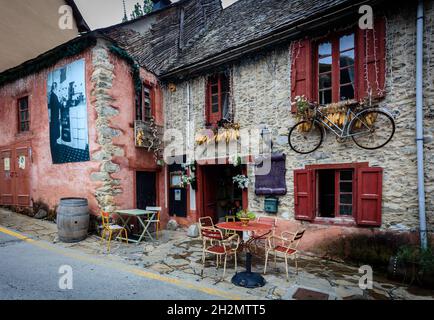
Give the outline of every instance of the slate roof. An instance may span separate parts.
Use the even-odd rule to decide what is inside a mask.
[[[141,66],[158,75],[169,69],[169,66],[174,63],[179,56],[180,48],[185,48],[193,44],[196,39],[205,31],[207,26],[215,19],[222,10],[222,8],[220,0],[182,0],[162,9],[151,13],[139,19],[98,31],[112,39],[132,56]],[[184,11],[183,33],[181,37],[180,24],[181,7]]]
[[[335,10],[337,6],[345,5],[349,3],[358,1],[340,0],[240,0],[223,10],[219,17],[210,25],[208,31],[192,46],[180,55],[176,62],[170,66],[171,70],[196,63],[206,58],[214,56],[218,54],[260,38],[269,35],[283,27],[297,24],[323,12]]]
[[[115,41],[127,51],[144,67],[160,76],[176,70],[185,66],[189,66],[232,49],[274,33],[280,29],[298,24],[322,13],[331,12],[340,6],[344,6],[362,1],[346,0],[239,0],[223,10],[219,8],[214,8],[204,15],[200,15],[201,10],[195,11],[191,18],[186,14],[186,19],[191,19],[189,26],[185,31],[186,42],[178,47],[179,29],[179,16],[174,9],[183,6],[187,12],[200,3],[206,9],[220,1],[212,0],[182,0],[161,11],[165,14],[156,19],[148,17],[155,20],[149,32],[138,32],[127,26],[112,28],[103,32]]]

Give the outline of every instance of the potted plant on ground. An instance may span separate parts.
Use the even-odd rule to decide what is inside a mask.
[[[243,226],[247,226],[250,220],[254,220],[256,217],[254,213],[249,211],[245,209],[244,209],[242,210],[241,210],[236,214],[237,218],[241,221]]]

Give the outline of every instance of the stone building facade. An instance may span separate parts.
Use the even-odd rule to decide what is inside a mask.
[[[386,22],[386,96],[379,106],[389,109],[396,117],[396,132],[391,142],[383,148],[376,150],[365,150],[358,147],[350,140],[339,143],[333,134],[327,134],[324,142],[318,150],[308,155],[297,154],[288,146],[288,131],[297,121],[295,115],[291,114],[291,74],[291,40],[270,49],[260,51],[208,70],[182,81],[172,79],[176,84],[176,92],[164,86],[163,92],[166,118],[165,128],[175,128],[181,132],[190,146],[194,145],[195,136],[205,125],[206,87],[208,76],[226,69],[232,79],[231,100],[235,122],[240,124],[241,128],[261,128],[266,127],[272,132],[274,152],[280,152],[286,154],[286,178],[287,194],[279,197],[279,209],[276,217],[289,221],[294,220],[294,182],[293,171],[309,165],[369,162],[369,167],[380,167],[384,168],[381,230],[414,231],[419,227],[417,190],[417,177],[415,131],[415,77],[416,9],[413,5],[405,10],[401,8],[389,9],[385,10]],[[429,231],[433,231],[434,224],[432,191],[434,187],[433,160],[433,132],[432,119],[433,85],[434,79],[432,75],[434,64],[432,58],[434,42],[432,38],[434,17],[434,9],[433,2],[429,1],[426,6],[425,31],[424,35],[425,49],[424,57],[425,137],[425,175],[427,215]],[[248,209],[265,216],[264,210],[264,196],[255,195],[255,176],[251,164],[249,170]]]
[[[293,49],[303,41],[312,41],[354,28],[360,16],[357,7],[366,1],[334,0],[293,1],[289,0],[240,0],[223,10],[220,0],[181,0],[138,19],[90,33],[54,50],[59,51],[72,44],[77,45],[92,37],[95,41],[77,54],[59,59],[50,65],[22,77],[16,75],[30,65],[43,65],[49,61],[52,51],[0,75],[0,146],[4,150],[24,142],[32,149],[29,193],[34,202],[40,199],[52,206],[63,196],[87,197],[94,212],[136,207],[138,193],[155,193],[155,204],[162,207],[162,220],[176,219],[180,224],[189,225],[198,221],[199,217],[211,215],[216,221],[234,210],[223,197],[228,197],[237,209],[248,209],[262,216],[278,217],[284,224],[326,225],[321,234],[351,227],[349,232],[377,230],[417,231],[419,223],[418,216],[415,114],[416,6],[408,3],[388,9],[382,1],[370,1],[376,15],[384,22],[384,57],[373,60],[384,62],[384,75],[375,70],[377,90],[384,79],[384,94],[377,105],[386,108],[395,116],[396,130],[392,140],[378,151],[358,148],[351,140],[340,142],[329,132],[319,150],[306,155],[295,153],[288,144],[288,131],[298,120],[292,110],[295,76],[300,59]],[[365,229],[352,217],[314,217],[306,219],[297,214],[295,172],[313,165],[317,170],[342,170],[347,167],[352,173],[353,188],[357,188],[356,168],[382,168],[382,185],[379,199],[381,215]],[[263,208],[267,196],[257,194],[254,167],[254,154],[241,154],[241,165],[236,167],[228,162],[234,154],[229,153],[220,164],[211,164],[199,155],[195,165],[186,168],[190,159],[182,159],[197,147],[196,139],[199,132],[210,124],[214,105],[229,112],[231,120],[242,128],[271,133],[274,153],[284,157],[286,172],[280,171],[279,179],[284,176],[286,193],[272,196],[278,199],[278,213],[268,215]],[[55,165],[50,162],[48,138],[46,79],[50,71],[78,59],[84,59],[86,66],[86,92],[88,111],[90,161]],[[424,107],[426,212],[430,233],[434,226],[433,126],[434,78],[433,47],[434,1],[425,1],[424,60]],[[172,144],[171,135],[175,130],[183,143],[175,143],[178,151],[169,155],[179,157],[183,163],[157,164],[154,154],[136,145],[135,121],[138,114],[136,107],[151,97],[155,122],[164,128],[166,152]],[[24,134],[16,133],[5,124],[17,125],[16,100],[28,94],[31,107],[30,131]],[[138,172],[155,173],[155,190],[140,191],[136,181]],[[236,175],[247,175],[250,181],[247,189],[237,190],[231,180]],[[196,184],[182,185],[182,179],[195,169]],[[354,60],[364,56],[364,51],[358,51]],[[216,209],[216,201],[222,191],[221,200]],[[367,83],[373,80],[367,75]],[[152,89],[152,95],[145,88]]]

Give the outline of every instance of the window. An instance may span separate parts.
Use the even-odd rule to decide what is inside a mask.
[[[230,116],[229,107],[229,79],[225,74],[221,73],[221,74],[214,75],[208,78],[207,95],[206,107],[207,109],[206,116],[206,120],[209,125],[215,125],[223,119],[229,120]]]
[[[151,90],[153,89],[149,86],[145,85],[143,88],[143,110],[144,120],[150,120],[152,116],[152,95]]]
[[[26,132],[30,130],[30,117],[29,108],[28,97],[23,97],[18,100],[18,117],[19,129],[18,127],[19,132]]]
[[[324,222],[332,221],[337,218],[341,222],[350,222],[353,220],[357,225],[376,226],[381,226],[381,220],[382,180],[383,169],[378,167],[374,168],[370,168],[367,163],[352,163],[348,164],[315,165],[307,166],[306,169],[294,170],[294,192],[295,218],[301,220]]]
[[[339,33],[334,33],[317,41],[307,38],[297,40],[291,43],[291,98],[304,95],[310,101],[324,105],[350,99],[361,100],[368,97],[379,99],[383,98],[385,93],[386,55],[386,21],[384,17],[377,17],[374,21],[374,28],[365,30],[355,27]],[[296,107],[293,103],[291,112],[297,112]]]
[[[318,100],[320,104],[327,104],[344,100],[354,99],[356,90],[355,85],[355,33],[339,36],[330,37],[326,40],[321,42],[317,45],[318,69],[317,78],[318,76]]]
[[[346,169],[342,170],[317,170],[317,184],[318,188],[317,201],[317,216],[325,218],[346,217],[352,217],[353,213],[353,209],[354,169]]]
[[[142,92],[141,103],[138,103],[138,105],[136,109],[136,120],[148,121],[152,118],[153,114],[154,102],[154,90],[153,86],[147,84],[143,84],[142,88]]]

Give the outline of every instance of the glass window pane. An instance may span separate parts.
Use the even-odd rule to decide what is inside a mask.
[[[213,95],[212,98],[212,104],[218,104],[219,98],[218,100],[218,95]]]
[[[331,89],[327,89],[329,90],[323,90],[319,92],[319,100],[320,104],[325,105],[323,104],[328,104],[332,102],[332,93]]]
[[[340,171],[340,180],[343,181],[352,181],[353,173],[353,171],[351,170],[342,170],[344,171]]]
[[[340,208],[340,215],[349,216],[353,215],[352,214],[352,206],[348,205],[341,205]]]
[[[350,99],[354,99],[355,95],[354,92],[354,88],[352,84],[349,85],[341,86],[340,91],[340,99],[341,101]]]
[[[319,89],[330,88],[332,86],[331,73],[327,74],[321,74],[319,77]]]
[[[341,37],[340,40],[340,51],[343,51],[349,49],[354,48],[354,34],[349,34],[351,35],[346,35]]]
[[[212,85],[211,88],[211,93],[214,94],[218,94],[218,85]]]
[[[349,50],[351,51],[348,51],[341,53],[340,58],[340,67],[352,66],[355,62],[354,61],[354,50]]]
[[[331,55],[332,53],[332,46],[330,42],[327,42],[319,44],[318,49],[319,59],[320,59],[325,56]]]
[[[345,84],[354,83],[354,67],[350,67],[350,68],[341,69],[340,72],[340,84]]]
[[[343,204],[352,204],[352,194],[341,194],[340,197],[340,203]]]
[[[331,72],[332,68],[332,58],[331,56],[329,57],[323,58],[319,60],[319,73]]]
[[[352,182],[341,182],[340,185],[340,192],[352,192]]]

